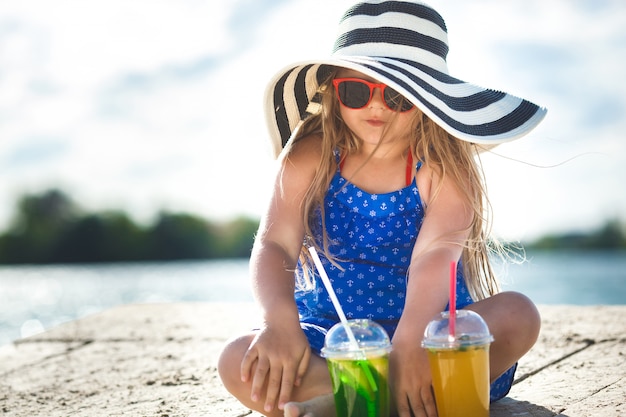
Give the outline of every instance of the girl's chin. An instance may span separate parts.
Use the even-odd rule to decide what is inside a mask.
[[[372,145],[377,145],[380,143],[390,143],[394,142],[394,138],[389,135],[375,134],[369,134],[371,135],[364,136],[360,136],[360,139],[365,143]]]

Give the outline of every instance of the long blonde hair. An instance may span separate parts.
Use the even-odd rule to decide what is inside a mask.
[[[412,122],[412,131],[416,133],[410,137],[409,145],[415,155],[431,168],[441,179],[449,177],[461,193],[467,207],[471,208],[473,215],[468,238],[463,247],[462,258],[463,270],[467,285],[473,298],[477,300],[485,298],[498,292],[499,287],[488,257],[496,241],[487,240],[490,220],[487,215],[489,206],[481,167],[476,145],[457,139],[448,133],[420,111],[416,111]],[[316,214],[321,214],[322,228],[322,246],[315,249],[322,251],[331,262],[336,263],[329,251],[329,244],[324,221],[324,199],[330,183],[337,170],[337,164],[334,153],[337,149],[343,156],[359,150],[360,142],[349,129],[340,116],[339,103],[335,96],[331,83],[337,71],[333,71],[327,80],[320,86],[321,110],[316,114],[309,116],[297,130],[288,147],[293,146],[299,139],[313,135],[319,136],[322,142],[320,162],[313,180],[304,198],[302,210],[305,236],[313,236],[312,222]],[[303,245],[300,257],[305,276],[305,283],[310,284],[308,271],[313,267],[306,245]],[[307,244],[318,245],[313,239],[307,239]],[[439,190],[434,189],[431,197],[435,199]]]

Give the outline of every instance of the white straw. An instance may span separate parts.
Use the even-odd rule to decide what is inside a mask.
[[[360,351],[360,348],[356,339],[349,325],[346,317],[340,304],[335,292],[323,266],[315,247],[309,245],[308,249],[311,255],[320,275],[337,313],[347,333],[350,343],[355,351]]]
[[[310,245],[308,249],[312,257],[332,302],[339,317],[346,331],[353,351],[357,352],[357,358],[361,360],[365,358],[365,354],[361,349],[351,329],[328,276],[322,264],[318,254],[314,246]],[[377,384],[368,365],[362,362],[360,364],[373,392],[377,392],[378,388]]]

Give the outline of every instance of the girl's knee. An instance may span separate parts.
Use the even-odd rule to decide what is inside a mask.
[[[229,340],[222,350],[218,359],[217,370],[224,385],[228,390],[232,392],[234,386],[241,383],[240,371],[242,360],[252,340],[251,335],[245,335]]]
[[[534,303],[526,296],[517,292],[505,292],[498,295],[502,298],[500,312],[504,325],[502,328],[503,334],[509,340],[514,341],[514,344],[524,351],[529,350],[535,343],[539,335],[541,324],[541,320],[540,315]]]
[[[515,344],[529,348],[534,344],[538,337],[541,324],[541,319],[538,310],[532,301],[526,296],[517,292],[503,292],[469,306],[467,308],[475,311],[483,316],[487,321],[490,328],[502,339],[515,342]]]
[[[540,315],[534,303],[526,296],[517,292],[505,292],[501,294],[506,297],[506,304],[509,308],[511,316],[515,322],[524,324],[527,329],[528,333],[538,335],[540,329],[541,323]]]

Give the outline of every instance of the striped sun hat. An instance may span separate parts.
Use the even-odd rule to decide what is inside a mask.
[[[343,16],[339,25],[339,32],[331,56],[326,59],[293,64],[280,71],[269,83],[265,96],[266,115],[275,154],[279,154],[298,126],[306,117],[319,111],[318,87],[328,76],[334,66],[359,71],[395,89],[448,132],[459,139],[482,145],[487,148],[522,137],[534,128],[545,116],[547,110],[528,101],[506,93],[473,85],[449,75],[446,58],[448,52],[447,31],[444,20],[434,9],[420,2],[402,1],[368,0],[354,5]]]

